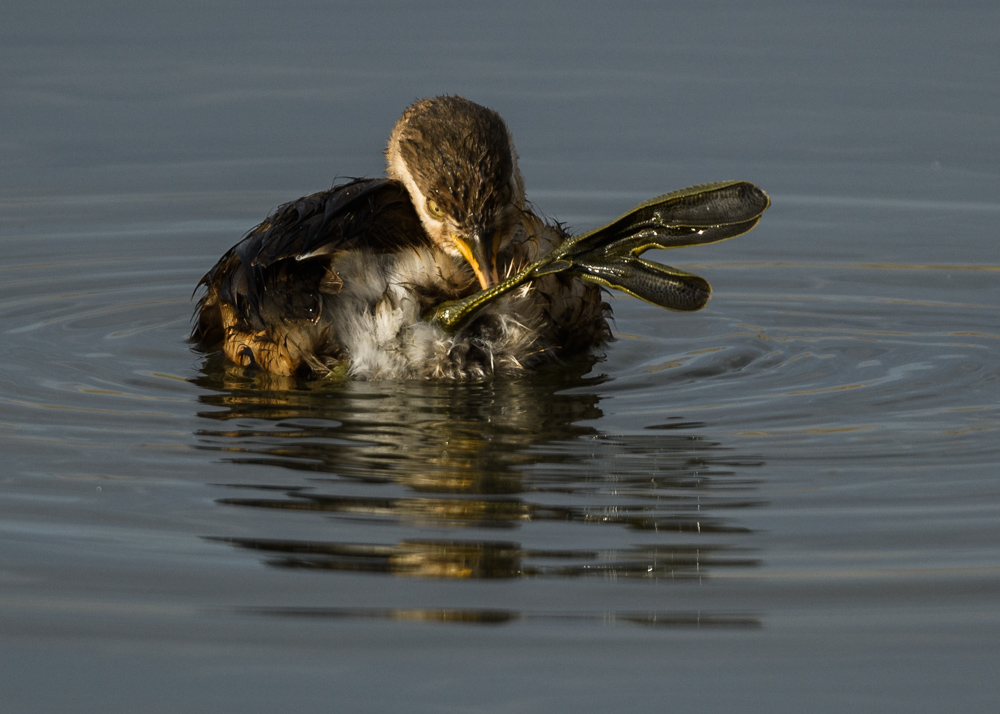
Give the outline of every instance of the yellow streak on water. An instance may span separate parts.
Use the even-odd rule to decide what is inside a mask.
[[[688,265],[701,269],[713,267],[761,267],[837,269],[864,270],[920,270],[945,271],[996,272],[1000,272],[1000,265],[919,264],[865,263],[860,263],[816,261],[728,261],[722,262],[691,263]]]
[[[786,436],[793,433],[814,434],[825,434],[842,433],[869,430],[879,428],[875,425],[856,425],[852,426],[825,428],[814,428],[798,430],[793,429],[777,431],[749,431],[737,432],[737,436],[752,436],[756,437],[767,436]]]
[[[806,390],[801,390],[786,392],[783,394],[787,396],[794,395],[808,395],[843,391],[862,388],[868,385],[861,383],[856,384],[842,385],[831,387]]]

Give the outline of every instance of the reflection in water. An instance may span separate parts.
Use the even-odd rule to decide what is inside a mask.
[[[605,611],[589,613],[539,612],[524,612],[500,609],[414,608],[245,608],[240,611],[249,614],[307,618],[342,619],[375,619],[458,624],[504,624],[522,621],[595,622],[607,625],[622,622],[654,627],[737,628],[757,628],[761,626],[760,618],[752,615],[720,613],[684,612],[637,612]]]
[[[620,488],[587,488],[586,483],[577,489],[565,485],[554,490],[589,496],[605,491],[616,496],[613,503],[600,503],[577,506],[541,504],[517,498],[459,498],[335,496],[305,492],[300,489],[287,490],[282,498],[230,498],[218,500],[223,504],[266,508],[310,511],[387,518],[416,525],[457,527],[472,525],[479,527],[509,527],[525,521],[558,521],[625,525],[642,530],[708,533],[745,532],[745,529],[730,524],[724,519],[707,515],[707,506],[716,509],[730,509],[757,505],[755,501],[719,497],[707,502],[699,490],[695,495],[668,495],[632,488],[623,480]],[[621,496],[629,495],[642,501],[634,504],[619,503]],[[553,490],[542,486],[527,489],[537,493]],[[661,484],[665,479],[653,478]],[[652,497],[656,503],[647,502]]]
[[[281,467],[270,484],[227,484],[242,493],[218,500],[221,505],[316,514],[349,520],[359,539],[347,542],[210,535],[210,539],[264,554],[264,562],[274,568],[382,574],[439,579],[598,578],[662,581],[704,579],[717,569],[759,566],[744,542],[751,532],[736,520],[739,510],[761,505],[753,496],[755,481],[735,474],[760,462],[737,458],[720,445],[691,434],[700,424],[671,419],[638,435],[610,436],[588,425],[602,416],[595,390],[603,379],[582,377],[592,364],[577,364],[573,369],[481,383],[288,383],[270,376],[245,375],[210,360],[198,384],[211,390],[200,398],[207,408],[200,415],[220,426],[198,432],[203,448],[219,450],[235,463]],[[369,610],[354,608],[280,612],[299,615],[488,622],[532,619],[542,614],[493,608],[446,610],[403,607]],[[706,613],[601,613],[599,618],[656,624],[754,624],[756,618]],[[538,526],[547,527],[543,542],[558,542],[561,547],[536,547],[512,540],[428,537],[428,531],[483,529],[525,530],[525,539],[536,539]],[[381,541],[387,528],[399,531],[393,542],[365,542],[365,525],[377,526]],[[643,534],[643,543],[620,544],[622,528]]]
[[[438,382],[351,382],[333,385],[321,382],[298,382],[266,375],[243,376],[215,362],[219,370],[202,378],[198,384],[218,391],[202,398],[203,403],[224,408],[200,413],[203,417],[237,424],[236,429],[200,431],[204,443],[232,453],[234,463],[275,464],[284,468],[325,473],[366,483],[392,481],[421,492],[494,494],[519,493],[523,490],[521,467],[561,457],[524,453],[524,447],[564,442],[597,434],[594,429],[577,423],[600,418],[596,394],[558,394],[564,379],[555,380],[556,373],[534,375],[526,379],[469,384]],[[590,362],[574,365],[573,376],[589,369]]]
[[[239,538],[212,538],[243,548],[281,554],[266,561],[269,565],[280,567],[387,573],[395,575],[446,578],[470,578],[483,579],[546,576],[578,577],[587,575],[650,578],[703,578],[705,570],[714,567],[755,566],[757,561],[738,555],[732,547],[706,545],[670,546],[646,545],[624,550],[597,551],[577,550],[528,550],[513,542],[458,541],[430,540],[425,541],[405,540],[393,545],[345,544]]]

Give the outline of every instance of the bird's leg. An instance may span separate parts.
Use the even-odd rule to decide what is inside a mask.
[[[734,237],[754,228],[770,204],[768,196],[751,182],[731,181],[694,186],[648,200],[604,227],[567,239],[551,253],[500,284],[459,301],[443,303],[424,318],[451,333],[481,307],[527,281],[543,275],[569,270],[585,280],[618,289],[669,309],[686,311],[697,310],[705,305],[711,292],[705,279],[638,257],[645,251],[711,243]]]

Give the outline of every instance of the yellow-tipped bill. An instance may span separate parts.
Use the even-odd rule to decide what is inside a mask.
[[[496,265],[496,251],[492,232],[485,235],[479,231],[471,233],[467,239],[459,236],[453,236],[453,240],[460,253],[472,268],[481,286],[485,290],[499,283]]]

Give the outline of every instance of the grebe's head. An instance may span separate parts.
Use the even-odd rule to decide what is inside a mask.
[[[521,226],[519,218],[525,207],[524,185],[517,164],[517,157],[509,130],[500,116],[494,111],[457,96],[443,96],[419,101],[406,109],[392,132],[386,154],[388,162],[387,174],[405,185],[426,232],[440,249],[452,256],[460,256],[467,261],[484,290],[498,282],[496,261],[499,250],[512,239]]]

